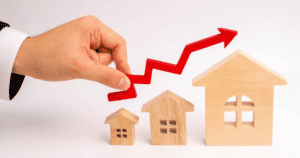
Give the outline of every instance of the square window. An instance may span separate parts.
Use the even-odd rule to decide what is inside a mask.
[[[127,135],[125,134],[123,134],[123,138],[127,138]]]
[[[120,138],[122,136],[119,134],[117,134],[117,137]]]
[[[167,134],[167,128],[161,128],[160,130],[162,134]]]
[[[176,125],[176,120],[171,120],[169,121],[170,125]]]
[[[117,132],[121,132],[121,129],[116,129]]]
[[[165,120],[160,120],[160,124],[163,125],[167,125],[167,121]]]
[[[224,122],[236,122],[236,111],[225,111],[224,114]]]
[[[170,133],[174,134],[178,133],[177,132],[176,128],[170,128]]]
[[[127,132],[127,129],[122,129],[123,132]]]
[[[242,122],[253,122],[254,118],[254,112],[252,111],[242,111]]]

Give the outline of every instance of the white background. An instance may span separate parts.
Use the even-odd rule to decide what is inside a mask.
[[[94,15],[126,39],[130,66],[134,74],[144,74],[145,64],[147,57],[176,64],[186,44],[220,33],[217,28],[222,27],[239,31],[239,33],[225,50],[223,43],[192,53],[182,75],[177,75],[160,71],[154,70],[151,85],[136,84],[138,98],[114,102],[108,102],[107,93],[116,91],[95,82],[84,80],[78,80],[59,82],[46,82],[27,77],[20,91],[13,101],[0,100],[0,158],[37,158],[48,157],[59,158],[130,157],[251,157],[298,157],[300,146],[299,109],[300,49],[300,0],[254,0],[250,1],[234,0],[215,1],[211,0],[188,0],[182,1],[176,0],[153,0],[149,1],[133,0],[42,0],[0,0],[0,20],[10,23],[11,27],[34,36],[66,22],[85,15]],[[218,146],[205,146],[205,99],[204,87],[192,87],[192,79],[237,49],[242,50],[287,78],[288,86],[275,86],[274,109],[273,146],[241,146],[234,147]],[[149,113],[141,113],[142,104],[168,89],[195,104],[195,112],[187,114],[187,146],[150,146],[150,134]],[[114,146],[109,144],[110,137],[109,126],[104,123],[106,117],[122,107],[141,117],[139,123],[136,127],[136,138],[135,145],[130,147]]]

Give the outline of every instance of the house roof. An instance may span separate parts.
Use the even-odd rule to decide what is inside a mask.
[[[120,109],[107,117],[105,121],[105,124],[111,124],[112,120],[116,118],[116,117],[121,115],[122,116],[135,123],[136,124],[138,123],[139,119],[139,117],[130,112],[123,108]]]
[[[271,69],[255,59],[247,54],[240,50],[238,50],[233,53],[202,73],[193,79],[193,86],[204,86],[220,84],[222,83],[219,81],[227,81],[225,82],[234,81],[235,83],[239,83],[239,85],[245,84],[254,85],[283,85],[287,84],[286,79],[281,75]]]
[[[156,101],[158,101],[163,98],[168,97],[169,97],[174,100],[180,103],[181,106],[186,106],[184,107],[188,110],[186,111],[194,111],[194,105],[190,102],[179,96],[168,90],[166,90],[166,91],[154,98],[149,101],[143,105],[142,110],[142,112],[149,112],[150,107],[154,104],[155,104]]]

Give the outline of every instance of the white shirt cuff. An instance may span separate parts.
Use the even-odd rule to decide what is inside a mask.
[[[8,27],[4,27],[0,32],[0,98],[7,100],[9,100],[9,91],[10,81],[13,65],[18,51],[23,42],[29,35],[23,33]]]

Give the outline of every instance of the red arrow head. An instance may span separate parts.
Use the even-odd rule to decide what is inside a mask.
[[[218,28],[218,30],[219,30],[221,34],[220,34],[223,39],[224,43],[224,48],[228,47],[227,46],[233,39],[238,33],[237,31],[233,30],[231,30],[223,28]]]

